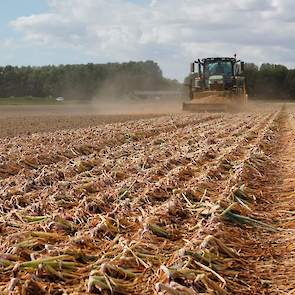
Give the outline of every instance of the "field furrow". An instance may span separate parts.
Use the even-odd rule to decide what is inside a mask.
[[[277,108],[262,111],[236,114],[209,114],[178,115],[113,124],[90,128],[44,134],[36,134],[25,137],[4,140],[1,144],[2,158],[0,188],[1,197],[0,208],[0,294],[8,294],[163,294],[278,294],[273,290],[280,290],[281,294],[291,294],[292,288],[286,286],[286,272],[290,277],[293,270],[294,250],[291,230],[294,225],[291,206],[294,181],[291,168],[285,169],[294,146],[293,114]],[[281,194],[282,201],[277,203],[272,195]],[[288,147],[288,152],[278,148],[280,144]],[[276,251],[286,253],[279,260]],[[274,171],[278,171],[276,182]]]
[[[106,148],[115,147],[130,142],[135,142],[147,139],[151,140],[159,134],[164,133],[193,124],[206,123],[212,120],[211,124],[218,123],[219,115],[206,115],[199,117],[195,117],[190,116],[182,118],[176,116],[175,119],[171,116],[148,121],[148,120],[135,121],[128,124],[124,123],[80,130],[57,132],[50,134],[33,135],[22,144],[23,139],[7,139],[7,142],[4,141],[0,147],[1,152],[0,173],[0,177],[3,178],[18,174],[22,169],[31,170],[41,168],[45,165],[76,158],[80,156],[86,156]]]
[[[36,206],[39,195],[42,196],[42,191],[47,190],[47,194],[54,194],[60,188],[53,185],[58,181],[63,180],[67,182],[71,182],[71,192],[68,197],[71,198],[77,202],[83,190],[79,189],[86,184],[96,190],[95,194],[95,199],[99,201],[99,197],[103,198],[103,194],[107,194],[114,197],[126,189],[131,194],[145,192],[151,184],[158,182],[162,178],[166,179],[173,176],[173,173],[180,174],[182,170],[189,169],[190,166],[198,162],[199,169],[206,165],[207,161],[213,160],[224,146],[241,134],[251,129],[251,124],[249,118],[240,122],[233,118],[234,122],[221,122],[215,125],[216,130],[205,130],[212,127],[208,125],[196,128],[191,127],[186,129],[181,129],[166,136],[162,137],[161,145],[152,142],[141,145],[137,143],[128,144],[121,149],[111,149],[106,153],[94,155],[90,158],[79,159],[75,165],[66,164],[65,168],[61,166],[55,167],[50,166],[47,171],[42,169],[42,175],[39,170],[34,174],[29,176],[25,174],[24,178],[18,177],[14,177],[2,182],[7,198],[16,197],[10,207],[6,209],[8,211],[18,204],[17,199],[21,199],[34,200],[34,206]],[[125,150],[133,156],[124,155],[123,159],[117,160],[118,155],[121,155]],[[195,144],[184,144],[185,140],[189,140],[194,137]],[[181,140],[181,148],[175,145],[175,137]],[[100,187],[104,187],[103,193],[94,188],[99,183]],[[88,163],[89,166],[83,169],[81,162]],[[61,173],[66,176],[60,180],[59,176]],[[105,167],[112,167],[111,171],[107,171]],[[35,179],[32,185],[30,179]],[[175,153],[170,152],[175,148]],[[87,190],[84,190],[84,194],[87,194]],[[153,163],[151,160],[151,154],[153,158]],[[137,183],[133,183],[135,178]],[[72,204],[74,207],[77,203]],[[158,183],[155,187],[159,187]]]

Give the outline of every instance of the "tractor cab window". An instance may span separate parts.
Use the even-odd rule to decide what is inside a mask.
[[[208,77],[216,75],[232,76],[232,66],[231,62],[223,62],[219,61],[221,62],[216,62],[208,63],[205,67],[206,76]]]

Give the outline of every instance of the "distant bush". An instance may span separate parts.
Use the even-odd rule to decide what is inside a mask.
[[[290,70],[286,67],[282,65],[270,64],[269,63],[260,65],[260,68],[254,64],[249,63],[245,65],[245,74],[247,81],[247,87],[249,95],[253,97],[273,99],[278,99],[276,98],[285,99],[295,99],[295,70]]]

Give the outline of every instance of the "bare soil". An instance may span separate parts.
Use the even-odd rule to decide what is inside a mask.
[[[97,126],[103,124],[119,122],[125,122],[131,120],[136,120],[146,118],[150,118],[169,113],[176,113],[181,111],[181,104],[178,102],[157,102],[153,101],[142,103],[132,103],[125,105],[121,103],[105,103],[99,104],[94,102],[90,104],[80,104],[72,105],[66,104],[62,105],[10,105],[0,106],[0,137],[11,137],[30,134],[40,132],[48,132],[58,130],[69,129],[86,128],[92,126]]]
[[[163,99],[158,101],[153,100],[142,102],[133,102],[129,103],[115,102],[116,101],[99,103],[95,101],[88,104],[71,104],[49,105],[0,105],[0,137],[11,137],[34,134],[33,133],[82,128],[104,124],[149,118],[170,114],[182,113],[182,102],[178,100],[173,101]],[[247,107],[248,112],[268,109],[270,110],[278,105],[274,104],[256,103],[250,103]]]

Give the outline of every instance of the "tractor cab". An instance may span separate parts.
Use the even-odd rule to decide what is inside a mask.
[[[234,86],[238,76],[242,74],[244,67],[244,63],[236,60],[236,58],[206,58],[201,61],[199,60],[192,64],[192,74],[196,79],[196,88],[204,90],[226,90],[230,89]],[[195,67],[196,63],[198,66],[198,72],[195,71]]]

